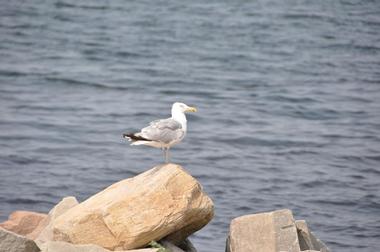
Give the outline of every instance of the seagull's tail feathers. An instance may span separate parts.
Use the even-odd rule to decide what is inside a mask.
[[[136,142],[133,142],[129,145],[149,145],[150,141],[134,141]]]
[[[147,144],[145,143],[152,141],[150,140],[145,138],[139,135],[137,134],[139,133],[126,133],[128,134],[123,134],[123,138],[129,139],[127,140],[133,143],[130,144],[133,145],[142,145]]]

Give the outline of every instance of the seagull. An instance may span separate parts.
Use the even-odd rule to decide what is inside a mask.
[[[129,133],[123,134],[123,137],[127,139],[131,142],[131,145],[145,145],[157,148],[161,148],[163,151],[165,162],[168,163],[169,161],[169,148],[177,144],[185,137],[187,129],[187,122],[185,114],[187,112],[197,112],[197,109],[180,102],[175,102],[172,106],[171,113],[171,117],[166,119],[161,119],[150,122],[149,126],[142,128],[140,132],[134,133]]]

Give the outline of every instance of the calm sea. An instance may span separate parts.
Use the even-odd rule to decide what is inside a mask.
[[[292,209],[297,219],[306,219],[313,231],[334,251],[378,251],[380,241],[380,2],[354,0],[304,1],[169,1],[134,1],[15,0],[1,1],[0,14],[0,220],[4,220],[11,211],[18,209],[47,211],[64,196],[71,195],[83,200],[116,181],[133,176],[161,163],[163,158],[160,150],[147,147],[132,147],[120,137],[123,132],[140,129],[152,120],[169,116],[171,104],[177,100],[198,107],[199,113],[188,116],[188,134],[185,140],[172,150],[172,161],[181,165],[202,183],[204,190],[214,199],[216,216],[211,223],[191,238],[199,251],[212,252],[224,251],[225,240],[231,219],[242,215],[285,208]]]

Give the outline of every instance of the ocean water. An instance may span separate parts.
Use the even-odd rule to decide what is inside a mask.
[[[190,238],[199,251],[214,252],[223,251],[230,221],[236,216],[285,208],[291,209],[297,219],[306,219],[314,232],[334,251],[377,251],[380,244],[380,2],[352,0],[330,1],[169,1],[133,1],[15,0],[1,2],[0,15],[0,222],[13,210],[22,209],[46,212],[64,196],[71,195],[83,200],[116,181],[133,176],[163,162],[162,151],[153,148],[129,146],[121,137],[122,133],[139,129],[152,120],[169,116],[171,104],[177,100],[197,106],[200,112],[188,116],[188,134],[184,141],[172,149],[172,162],[180,164],[199,181],[215,203],[215,216],[211,223]]]

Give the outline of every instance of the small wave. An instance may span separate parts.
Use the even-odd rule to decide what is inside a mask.
[[[56,195],[52,193],[48,192],[39,192],[35,194],[37,196],[45,198],[45,197],[56,198]]]
[[[347,43],[333,43],[335,44],[330,44],[326,46],[321,46],[322,49],[326,49],[341,50],[341,51],[346,50],[356,50],[369,53],[376,53],[380,51],[380,47],[373,45],[362,45]]]
[[[284,14],[283,17],[289,19],[299,19],[304,20],[308,19],[319,20],[334,20],[335,22],[335,17],[331,16],[328,16],[324,14],[318,13],[286,13],[288,14]]]
[[[4,199],[5,203],[12,204],[23,204],[27,205],[44,204],[54,204],[54,202],[43,200],[39,200],[24,198],[17,198],[13,199]]]
[[[348,200],[338,199],[334,200],[322,199],[314,199],[312,200],[306,200],[306,202],[321,205],[327,205],[344,206],[348,207],[349,206],[357,206],[357,202],[352,200]]]
[[[8,155],[4,156],[2,155],[0,156],[3,160],[7,160],[15,164],[25,165],[36,164],[50,164],[51,162],[44,160],[34,158],[30,158],[18,155],[16,155],[10,154],[12,155]],[[3,140],[4,140],[7,138],[1,137],[0,139]],[[19,140],[24,140],[28,138],[22,138]],[[14,140],[14,138],[11,139]]]
[[[142,54],[126,51],[119,51],[115,53],[115,56],[125,58],[136,58],[144,56]]]
[[[46,77],[44,78],[48,81],[49,81],[61,83],[68,85],[79,86],[83,86],[92,87],[100,89],[122,90],[127,90],[130,88],[118,86],[109,86],[104,84],[91,82],[83,81],[72,79],[66,78]]]
[[[370,160],[379,161],[380,161],[380,155],[375,155],[373,156],[365,156],[363,157]]]
[[[286,115],[291,117],[307,119],[308,120],[327,120],[336,119],[340,117],[341,117],[341,115],[338,111],[331,109],[312,110],[305,108],[300,107],[301,110],[289,111]]]
[[[348,176],[356,180],[362,180],[367,178],[365,176],[354,174],[356,175],[350,175]]]
[[[233,145],[244,145],[263,146],[267,146],[288,147],[320,147],[324,146],[324,144],[319,142],[295,140],[291,140],[269,139],[264,139],[255,137],[247,136],[242,137],[244,136],[229,137],[221,136],[216,141]]]
[[[109,6],[103,5],[77,5],[65,2],[59,1],[55,3],[55,6],[58,8],[77,8],[87,10],[105,10],[109,8]]]
[[[271,96],[267,96],[263,98],[273,101],[284,102],[288,102],[294,104],[304,103],[306,104],[315,103],[319,102],[316,99],[308,97],[292,97],[280,95]]]
[[[236,211],[243,212],[248,212],[252,211],[252,208],[247,206],[239,206],[235,208]]]
[[[20,72],[20,71],[4,70],[0,70],[0,76],[13,77],[17,77],[26,76],[30,75],[28,73]]]
[[[202,91],[184,90],[163,90],[159,92],[165,95],[171,95],[180,96],[184,95],[196,97],[200,97],[218,99],[219,97],[213,92]],[[224,99],[222,98],[221,98],[219,99]]]
[[[320,154],[319,152],[305,149],[301,149],[299,150],[288,150],[276,152],[277,155],[286,155],[284,156],[289,155],[316,155]]]
[[[372,168],[362,169],[361,171],[364,173],[368,173],[373,174],[380,175],[380,170],[377,166],[376,168]]]
[[[73,23],[75,23],[75,21],[67,15],[64,15],[58,14],[54,16],[54,19],[62,22]]]

